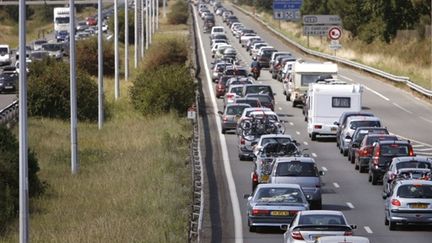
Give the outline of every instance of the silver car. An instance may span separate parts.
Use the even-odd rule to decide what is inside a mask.
[[[392,192],[383,194],[383,198],[385,199],[385,225],[389,225],[389,230],[395,230],[398,224],[432,224],[432,181],[420,180],[400,180],[395,183]]]
[[[251,196],[245,195],[248,199],[247,206],[247,212],[249,231],[251,232],[255,232],[257,227],[279,227],[290,223],[296,214],[300,211],[309,210],[309,205],[303,192],[299,185],[293,184],[263,184],[258,186],[254,193]]]
[[[352,231],[357,228],[356,225],[349,225],[343,213],[339,211],[327,210],[312,210],[308,211],[304,211],[298,212],[292,223],[287,226],[287,230],[284,234],[284,243],[312,243],[319,238],[325,236],[350,236],[354,233]],[[283,225],[281,228],[286,229]]]
[[[242,114],[244,109],[252,107],[248,104],[230,104],[225,107],[225,108],[224,112],[219,111],[219,113],[221,117],[222,129],[221,131],[223,135],[228,130],[236,130],[237,125],[237,121],[240,117]]]
[[[270,183],[288,183],[299,184],[302,188],[304,192],[308,197],[311,204],[311,208],[316,209],[322,209],[322,203],[321,180],[320,176],[324,175],[324,172],[318,170],[316,165],[314,159],[309,157],[283,157],[281,158],[277,158],[275,162],[269,179]]]

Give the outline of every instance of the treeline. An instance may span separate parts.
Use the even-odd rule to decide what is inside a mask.
[[[398,30],[409,29],[417,29],[421,38],[425,38],[425,27],[431,24],[431,0],[304,0],[301,11],[303,15],[310,14],[332,14],[339,15],[342,19],[343,27],[352,33],[353,37],[356,37],[368,43],[378,39],[388,43],[395,38]],[[272,11],[272,1],[260,0],[237,0],[241,4],[246,4],[267,11]]]

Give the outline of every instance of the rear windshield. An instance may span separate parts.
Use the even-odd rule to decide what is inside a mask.
[[[258,101],[259,100],[247,99],[245,100],[236,100],[236,103],[243,103],[251,105],[253,107],[259,107],[260,105]]]
[[[257,192],[255,198],[256,201],[260,203],[304,203],[304,200],[302,196],[302,192],[297,188],[260,188]]]
[[[398,169],[411,168],[430,169],[431,169],[431,164],[427,162],[419,161],[408,161],[406,162],[400,162],[396,164],[396,168]]]
[[[322,226],[329,225],[341,225],[346,226],[346,223],[344,219],[341,215],[333,215],[317,214],[315,215],[302,215],[299,220],[299,225],[324,225]],[[308,230],[315,231],[319,231],[320,229],[314,227],[306,230],[310,231]],[[347,229],[344,227],[342,230],[343,231]]]
[[[285,163],[279,163],[277,168],[276,171],[276,176],[287,176],[306,177],[315,177],[319,176],[318,171],[314,163],[293,162],[289,162]]]
[[[403,185],[399,187],[397,192],[397,196],[403,198],[425,198],[432,199],[432,186],[430,185],[424,185],[418,184],[420,185]]]
[[[350,127],[350,129],[354,130],[358,127],[380,127],[381,125],[379,121],[370,121],[364,120],[366,121],[355,121],[351,122]]]
[[[6,48],[0,48],[0,54],[3,55],[7,54],[8,53],[8,49]]]
[[[231,106],[227,108],[226,114],[229,115],[239,115],[239,116],[244,112],[242,111],[246,108],[248,108],[248,106],[240,105],[238,106]]]
[[[408,145],[396,144],[382,144],[381,147],[381,154],[384,156],[405,156],[409,155],[409,149]]]
[[[279,137],[281,138],[263,138],[261,144],[261,146],[263,146],[269,143],[278,143],[282,144],[291,142],[291,139],[289,138],[283,137]]]
[[[366,140],[366,145],[372,145],[374,142],[383,141],[397,140],[397,137],[393,136],[374,136],[372,137],[368,137],[367,142]]]
[[[361,142],[364,138],[366,135],[371,134],[388,134],[388,131],[384,129],[380,129],[378,130],[362,130],[358,131],[354,138],[354,141],[357,142]]]
[[[271,96],[273,95],[272,92],[271,87],[269,86],[247,86],[246,89],[245,94],[267,94]]]
[[[272,100],[271,99],[269,96],[247,96],[250,97],[257,98],[259,99],[261,103],[267,103],[265,104],[270,103],[271,103]]]
[[[242,76],[247,77],[247,71],[243,69],[236,70],[232,69],[229,69],[225,71],[226,76],[227,75],[231,75]]]
[[[232,89],[231,87],[230,93],[235,93],[237,95],[241,96],[242,94],[243,87],[233,87]]]
[[[224,29],[222,28],[215,28],[214,27],[213,32],[224,32]]]

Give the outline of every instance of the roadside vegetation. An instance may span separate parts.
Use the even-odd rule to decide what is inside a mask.
[[[327,1],[315,1],[309,0],[304,2],[302,14],[336,14],[341,16],[344,28],[344,32],[340,41],[343,47],[336,52],[337,56],[353,60],[383,70],[396,75],[407,76],[414,82],[432,90],[431,63],[431,44],[430,37],[426,36],[426,29],[431,23],[431,9],[430,1],[423,0],[401,1],[378,1],[374,0],[362,1],[361,7],[359,1],[344,0],[340,1],[331,0]],[[239,2],[252,13],[254,7],[258,16],[275,28],[281,27],[281,33],[307,47],[307,37],[303,36],[301,23],[273,21],[271,10],[272,5],[266,4],[261,1],[239,0]],[[310,37],[309,48],[331,54],[336,53],[328,47],[330,41],[325,37]],[[392,15],[388,16],[389,11]]]
[[[146,53],[152,62],[141,62],[139,70],[133,70],[132,59],[130,81],[121,80],[121,97],[116,101],[114,97],[114,79],[109,76],[105,76],[105,104],[111,112],[100,131],[95,121],[96,77],[80,68],[78,74],[78,97],[78,110],[83,109],[89,112],[80,113],[78,128],[78,141],[80,169],[79,174],[72,176],[70,170],[70,125],[67,114],[69,93],[68,86],[68,65],[64,63],[54,63],[50,58],[34,65],[28,80],[35,79],[33,99],[29,99],[29,106],[37,104],[40,112],[29,118],[29,145],[36,156],[40,169],[37,174],[45,190],[30,200],[30,241],[35,242],[188,242],[188,228],[192,202],[191,169],[189,162],[189,149],[192,133],[192,126],[185,117],[186,109],[193,101],[195,97],[194,84],[188,68],[188,44],[183,28],[176,32],[176,27],[167,25],[165,20],[160,22],[161,30],[169,29],[168,33],[158,33],[152,46]],[[135,106],[137,99],[147,99],[154,94],[138,89],[142,81],[154,83],[155,91],[168,87],[169,94],[175,96],[176,101],[165,107],[147,113]],[[0,236],[0,242],[18,242],[18,220],[14,215]],[[173,44],[180,49],[172,53],[157,54],[158,49]],[[0,201],[4,191],[0,183]],[[45,74],[38,72],[44,68],[49,71]],[[93,55],[84,51],[81,55]],[[43,93],[44,84],[47,91]],[[0,176],[3,171],[0,165]],[[128,51],[133,51],[133,45]],[[124,53],[123,46],[120,53]]]

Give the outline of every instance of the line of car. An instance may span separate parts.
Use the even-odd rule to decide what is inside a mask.
[[[263,227],[279,227],[286,231],[284,235],[284,242],[334,242],[340,239],[327,238],[333,236],[341,236],[340,240],[348,239],[354,242],[369,242],[366,238],[351,236],[356,225],[350,225],[341,211],[321,210],[322,205],[321,190],[321,177],[325,172],[319,171],[313,158],[309,157],[296,141],[289,135],[285,134],[285,128],[284,123],[274,111],[274,93],[269,85],[260,84],[247,73],[247,67],[240,67],[240,62],[245,61],[237,59],[237,51],[229,42],[224,26],[213,26],[210,32],[210,41],[212,48],[212,56],[215,60],[211,69],[213,81],[217,82],[215,89],[217,98],[224,97],[224,111],[219,112],[222,123],[222,130],[224,134],[229,130],[234,130],[238,138],[239,160],[254,159],[254,168],[251,174],[252,194],[245,194],[247,201],[247,220],[250,232],[254,232]],[[294,63],[298,61],[290,52],[279,52],[274,48],[268,45],[252,30],[248,29],[233,15],[232,11],[226,9],[219,3],[215,1],[210,1],[216,15],[220,15],[231,31],[233,37],[239,40],[239,44],[247,48],[251,56],[256,56],[262,67],[268,67],[278,76],[282,77],[282,64],[277,64],[281,59],[285,59],[284,66],[288,62]],[[196,5],[199,13],[209,12],[207,4],[198,2]],[[259,103],[265,103],[258,96],[264,94],[270,98],[267,107],[260,107]],[[241,70],[239,75],[235,74],[237,70]],[[249,97],[258,97],[253,100]],[[279,55],[281,58],[275,60]]]

